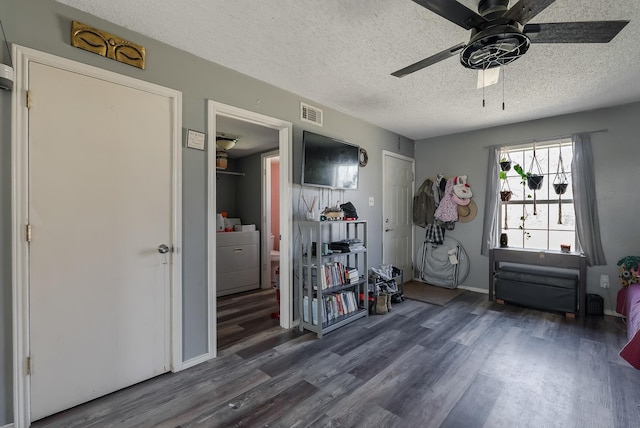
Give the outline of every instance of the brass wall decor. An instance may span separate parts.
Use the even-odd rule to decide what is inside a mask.
[[[143,69],[145,68],[146,51],[144,47],[120,38],[107,32],[96,29],[76,21],[72,21],[71,38],[71,45],[123,63]]]

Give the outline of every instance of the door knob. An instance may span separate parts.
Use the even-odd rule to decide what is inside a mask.
[[[170,249],[167,245],[163,244],[162,244],[158,246],[158,252],[162,254],[165,254],[169,252],[170,250]]]

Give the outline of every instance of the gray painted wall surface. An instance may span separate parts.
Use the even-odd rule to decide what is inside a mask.
[[[244,224],[255,224],[257,230],[262,230],[262,204],[261,173],[262,169],[261,160],[261,154],[256,154],[238,159],[238,170],[243,172],[246,175],[238,179],[236,189],[236,209],[237,215]]]
[[[381,263],[381,206],[366,207],[367,196],[374,196],[377,202],[382,200],[381,151],[387,150],[413,157],[413,142],[387,131],[226,68],[200,59],[192,55],[50,0],[29,1],[3,0],[0,4],[0,15],[10,42],[182,91],[183,95],[183,128],[206,131],[206,100],[210,99],[291,122],[294,126],[294,180],[300,181],[301,143],[302,129],[309,129],[361,145],[369,151],[369,166],[361,170],[362,185],[358,191],[349,192],[348,199],[361,208],[360,215],[370,221],[371,263]],[[207,336],[206,286],[206,210],[208,190],[206,186],[206,153],[198,150],[183,149],[183,352],[185,361],[205,353]],[[10,93],[0,90],[0,181],[0,300],[2,337],[0,341],[0,426],[13,421],[12,378],[10,203],[10,128],[11,124]],[[141,44],[147,48],[147,69],[140,70],[70,46],[69,39],[71,20],[76,20]],[[299,104],[301,100],[324,109],[324,127],[320,128],[299,121]],[[3,52],[0,57],[5,60],[7,55]],[[292,206],[299,206],[295,199]]]
[[[228,217],[238,217],[236,206],[236,192],[238,181],[244,177],[224,174],[216,174],[216,207],[218,212],[225,211],[227,212]],[[235,159],[229,159],[227,171],[238,172]]]
[[[602,295],[605,300],[605,309],[615,310],[615,298],[619,287],[617,261],[626,255],[639,255],[640,230],[636,224],[640,202],[637,185],[640,175],[640,165],[638,159],[638,136],[640,132],[640,102],[628,105],[539,120],[467,133],[416,141],[416,182],[418,186],[426,177],[433,177],[439,172],[452,176],[467,174],[479,212],[475,220],[465,224],[456,224],[455,230],[446,233],[460,241],[468,254],[471,266],[470,275],[463,285],[488,290],[488,258],[480,255],[488,153],[486,146],[541,140],[545,138],[608,128],[609,132],[592,134],[596,187],[602,239],[607,265],[588,268],[587,281],[587,292]],[[416,227],[416,255],[420,252],[425,230]],[[611,288],[607,290],[599,286],[600,274],[610,275]]]

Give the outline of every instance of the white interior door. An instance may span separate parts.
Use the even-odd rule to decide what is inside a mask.
[[[38,63],[31,63],[29,70],[31,105],[28,115],[29,139],[29,221],[33,230],[29,251],[29,333],[31,365],[30,391],[31,419],[35,420],[149,378],[169,370],[171,253],[160,254],[158,248],[161,243],[171,247],[172,200],[171,195],[171,149],[172,139],[170,98]]]
[[[404,270],[404,281],[412,279],[413,246],[412,217],[412,210],[414,179],[414,160],[394,153],[383,151],[383,252],[382,259],[384,264],[389,264]]]

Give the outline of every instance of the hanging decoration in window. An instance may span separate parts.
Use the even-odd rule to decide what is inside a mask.
[[[502,183],[500,193],[500,197],[502,202],[507,202],[511,200],[512,194],[509,183],[506,177],[501,175]],[[507,213],[508,209],[507,204],[503,204],[504,206],[504,229],[508,229]]]
[[[505,171],[506,172],[510,170],[511,169],[512,161],[511,159],[508,151],[505,152],[506,156],[501,156],[500,161],[500,165],[501,171]]]
[[[534,208],[533,215],[537,215],[536,196],[536,190],[540,190],[542,188],[544,176],[542,174],[542,170],[536,156],[536,149],[534,143],[533,150],[533,156],[529,170],[527,173],[527,184],[529,189],[533,191],[534,194],[533,199],[533,206]],[[533,173],[534,166],[536,167],[537,173]]]
[[[553,182],[554,191],[558,196],[558,201],[559,207],[557,224],[562,224],[562,206],[561,199],[562,195],[566,192],[568,185],[568,178],[564,168],[561,148],[560,146],[558,165],[556,175]]]

